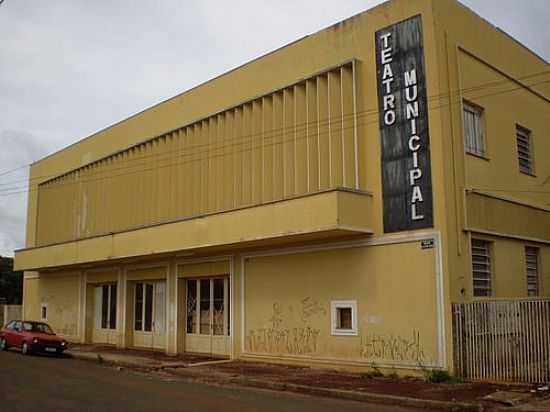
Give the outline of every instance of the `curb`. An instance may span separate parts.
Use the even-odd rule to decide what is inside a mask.
[[[305,393],[327,397],[389,405],[403,406],[407,406],[419,408],[434,408],[447,411],[458,412],[477,412],[482,410],[481,406],[476,404],[419,399],[415,398],[355,391],[324,388],[288,383],[273,382],[254,379],[241,378],[236,379],[240,383],[247,386],[253,386],[268,389]]]
[[[119,359],[115,359],[111,358],[108,354],[100,354],[93,352],[70,352],[64,354],[70,358],[88,361],[92,361],[98,363],[106,365],[110,365],[136,369],[141,369],[145,368],[150,369],[158,368],[158,365],[150,364],[146,363],[140,364],[132,361],[128,361]],[[98,361],[98,355],[100,355],[103,361]]]
[[[186,379],[203,383],[212,383],[221,384],[226,383],[242,386],[279,391],[285,391],[341,399],[381,404],[412,407],[426,409],[435,409],[452,412],[481,412],[483,409],[480,404],[431,400],[382,394],[325,388],[289,383],[269,381],[255,378],[239,377],[226,377],[207,375],[189,374],[188,371],[180,370],[173,370],[172,373]]]
[[[158,365],[150,365],[110,358],[109,355],[100,355],[103,359],[103,364],[136,369],[168,370],[173,374],[188,380],[208,384],[232,384],[241,386],[280,391],[285,391],[341,399],[389,405],[404,406],[426,409],[435,409],[452,412],[481,412],[484,408],[479,404],[421,399],[391,395],[316,387],[291,383],[277,382],[255,378],[239,377],[226,377],[200,374],[195,372],[191,373],[189,368],[174,367]],[[73,352],[65,354],[71,358],[97,362],[98,353]]]

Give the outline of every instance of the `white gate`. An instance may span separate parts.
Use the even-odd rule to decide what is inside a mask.
[[[456,374],[464,378],[475,380],[540,383],[550,381],[550,299],[519,300],[488,301],[469,303],[453,304],[453,325],[454,361]]]

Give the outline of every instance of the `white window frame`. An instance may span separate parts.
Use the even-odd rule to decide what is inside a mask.
[[[479,106],[467,101],[463,101],[463,110],[462,114],[463,118],[464,140],[465,152],[472,155],[487,158],[487,146],[484,119],[484,109]],[[468,136],[468,132],[466,124],[468,120],[466,117],[466,111],[474,117],[474,123],[471,132],[475,134],[475,136]]]
[[[188,336],[194,336],[227,337],[231,336],[229,317],[229,278],[226,276],[217,276],[213,277],[208,277],[190,278],[186,279],[186,303],[185,326],[185,334]],[[214,282],[217,280],[224,280],[224,309],[223,330],[223,334],[214,334]],[[210,280],[210,301],[209,318],[210,330],[209,334],[204,334],[200,332],[201,321],[200,306],[200,298],[201,280]],[[189,298],[187,290],[189,282],[195,282],[196,286],[195,296],[196,312],[195,327],[196,333],[187,332],[189,312],[188,313],[187,299]]]
[[[47,321],[48,319],[48,304],[46,303],[41,303],[40,308],[40,320],[43,321]],[[45,317],[43,316],[44,310],[45,309],[46,316]]]
[[[357,300],[337,300],[335,301],[331,301],[331,335],[336,336],[358,336],[357,317]],[[351,309],[352,317],[352,329],[341,329],[337,327],[337,321],[338,317],[337,315],[338,309],[347,309],[347,308]]]

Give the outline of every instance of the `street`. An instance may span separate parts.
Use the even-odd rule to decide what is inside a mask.
[[[26,412],[99,411],[103,412],[140,411],[186,412],[205,411],[263,411],[352,411],[403,412],[417,410],[392,406],[375,405],[356,402],[238,387],[223,387],[187,382],[162,375],[150,375],[103,366],[99,364],[66,358],[56,358],[40,356],[24,356],[13,350],[6,352],[0,352],[0,411],[13,412]]]

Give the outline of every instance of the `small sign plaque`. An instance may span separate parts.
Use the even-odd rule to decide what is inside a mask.
[[[421,249],[430,249],[434,247],[434,239],[426,239],[421,241]]]

